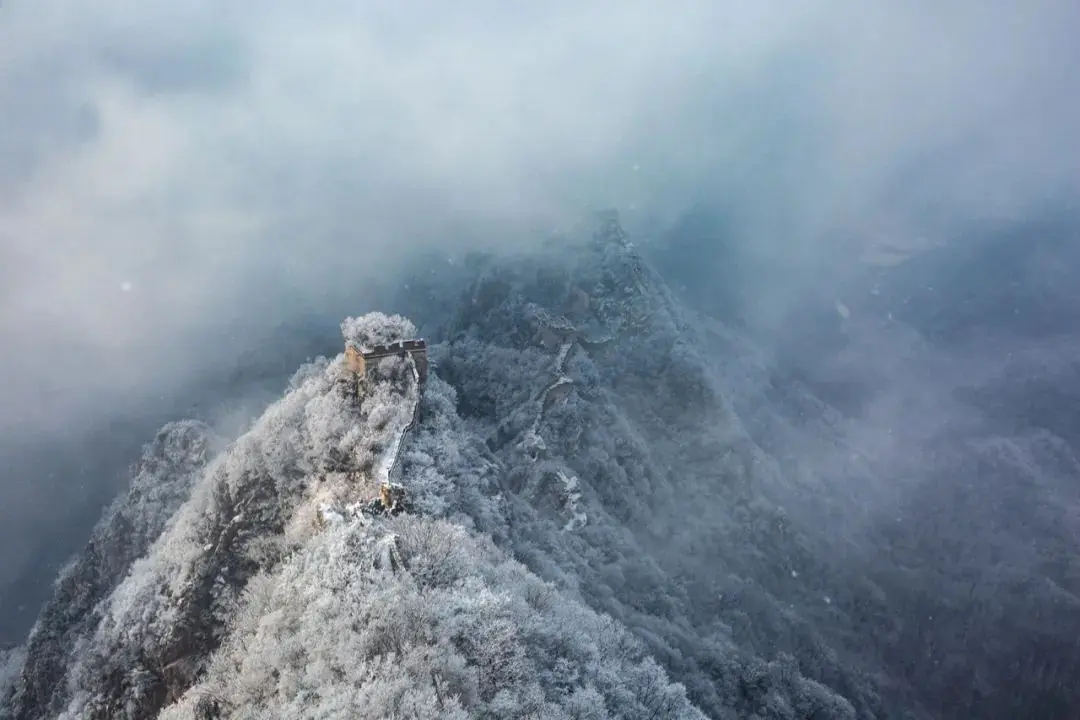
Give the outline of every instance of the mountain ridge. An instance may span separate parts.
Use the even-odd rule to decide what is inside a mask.
[[[796,378],[783,376],[741,331],[682,305],[609,214],[590,239],[570,241],[537,256],[469,258],[469,270],[429,282],[422,326],[431,367],[422,394],[409,358],[388,357],[369,367],[352,392],[344,355],[319,359],[297,371],[285,396],[192,480],[192,492],[150,547],[81,605],[78,622],[44,612],[25,650],[8,654],[22,669],[7,704],[17,720],[47,717],[352,717],[588,717],[930,718],[944,714],[927,664],[899,672],[927,635],[904,604],[926,615],[925,599],[905,588],[868,540],[894,532],[880,517],[912,503],[908,487],[882,484],[880,461],[852,456],[853,420],[825,403]],[[342,323],[343,340],[362,346],[416,337],[419,329],[402,316],[371,313]],[[409,512],[385,518],[365,505],[392,476],[408,494]],[[1020,467],[1031,460],[1004,445],[993,451]],[[1048,438],[1046,446],[1068,468],[1070,454]],[[72,566],[96,572],[90,552]],[[60,593],[50,605],[68,606]]]

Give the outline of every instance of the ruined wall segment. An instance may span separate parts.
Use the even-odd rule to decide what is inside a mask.
[[[419,376],[419,382],[422,387],[426,384],[428,365],[426,341],[420,338],[399,341],[394,343],[365,347],[351,341],[346,343],[345,356],[346,367],[349,371],[362,376],[373,363],[388,357],[411,357]]]

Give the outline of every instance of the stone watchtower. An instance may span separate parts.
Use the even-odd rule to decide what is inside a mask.
[[[428,363],[426,351],[426,342],[422,339],[411,339],[385,345],[379,345],[368,348],[362,348],[351,342],[346,344],[345,353],[345,361],[347,370],[357,376],[361,377],[365,375],[371,363],[386,357],[396,356],[400,357],[411,356],[416,366],[421,387],[425,386],[428,372]]]
[[[348,371],[357,375],[364,375],[366,372],[366,361],[362,352],[358,347],[351,343],[347,343],[345,351],[345,355],[346,367]]]

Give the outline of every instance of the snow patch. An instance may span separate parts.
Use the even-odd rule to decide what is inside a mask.
[[[558,476],[562,483],[567,497],[566,508],[571,513],[571,518],[563,527],[564,531],[573,531],[585,526],[589,520],[582,508],[579,480],[576,476],[567,476],[563,471],[558,471]]]

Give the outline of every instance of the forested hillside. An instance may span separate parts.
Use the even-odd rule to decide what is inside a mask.
[[[3,708],[14,718],[513,717],[578,718],[876,718],[1005,717],[1021,703],[1064,718],[1077,650],[1052,629],[1077,621],[1076,559],[1060,551],[1076,539],[1077,463],[1069,444],[1044,429],[1009,438],[972,426],[952,445],[939,433],[897,432],[906,445],[874,446],[871,420],[824,400],[808,371],[779,362],[725,314],[685,304],[630,241],[613,215],[594,232],[515,259],[473,255],[465,266],[409,285],[415,320],[375,312],[343,322],[343,340],[360,349],[424,336],[430,371],[421,376],[411,355],[382,358],[354,376],[342,355],[303,366],[278,400],[242,436],[227,445],[202,424],[180,423],[164,428],[135,469],[130,490],[109,509],[83,553],[66,568],[25,647],[5,653],[0,669]],[[391,507],[374,500],[398,481],[407,504]],[[970,498],[992,486],[997,501],[973,505]],[[921,453],[898,463],[897,446]]]

